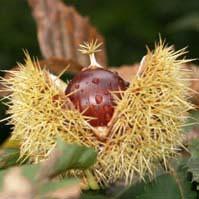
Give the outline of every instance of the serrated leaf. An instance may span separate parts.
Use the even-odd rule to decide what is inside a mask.
[[[20,171],[21,175],[27,179],[34,184],[40,183],[44,182],[49,179],[60,174],[65,171],[69,169],[86,169],[92,165],[96,160],[96,156],[97,154],[95,150],[84,146],[80,146],[75,144],[67,144],[63,141],[58,139],[57,146],[55,149],[50,155],[49,159],[39,164],[31,165],[24,165],[17,167]],[[2,190],[3,185],[6,174],[12,170],[12,168],[0,171],[0,190]]]
[[[177,173],[176,171],[176,176],[168,174],[160,175],[162,176],[157,177],[154,181],[146,183],[139,183],[135,185],[130,187],[125,191],[121,194],[120,194],[115,198],[120,199],[125,199],[129,198],[140,199],[196,199],[197,195],[196,191],[192,191],[192,183],[187,180],[186,173],[183,169],[180,169]]]
[[[21,165],[23,166],[13,167],[12,167],[8,169],[0,171],[0,191],[2,190],[4,182],[5,177],[7,174],[8,173],[12,170],[18,168],[20,171],[22,176],[26,178],[32,182],[35,183],[36,179],[37,173],[39,170],[39,165]]]
[[[46,198],[50,199],[51,198],[62,199],[79,198],[81,189],[80,188],[80,184],[78,180],[76,179],[64,179],[60,181],[55,181],[51,182],[47,181],[39,181],[36,176],[37,176],[38,169],[37,165],[24,165],[26,166],[19,167],[15,167],[4,172],[3,178],[0,178],[4,180],[3,181],[1,188],[0,198],[2,197],[9,196],[9,198],[13,198],[13,194],[18,198]]]
[[[13,167],[15,168],[10,169],[6,172],[5,173],[3,181],[2,191],[0,193],[0,197],[1,199],[10,198],[30,199],[34,198],[34,196],[35,190],[32,182],[22,174],[22,170],[18,167]]]
[[[94,149],[92,149],[74,144],[66,144],[63,140],[58,140],[57,145],[53,152],[50,155],[49,159],[40,164],[28,165],[24,165],[7,169],[0,171],[0,197],[7,195],[11,198],[16,191],[16,197],[21,198],[23,193],[26,194],[25,198],[55,198],[60,199],[64,198],[68,199],[73,198],[75,199],[80,197],[80,184],[78,180],[70,179],[63,179],[60,181],[48,181],[52,178],[69,169],[76,169],[74,168],[82,169],[86,169],[94,163],[96,159],[96,153]]]
[[[53,152],[51,154],[48,160],[43,163],[41,169],[40,173],[43,179],[44,176],[48,177],[52,177],[65,171],[69,169],[86,169],[95,163],[97,155],[97,153],[94,149],[83,146],[82,146],[75,144],[67,144],[63,141],[60,138],[57,142],[57,146]]]

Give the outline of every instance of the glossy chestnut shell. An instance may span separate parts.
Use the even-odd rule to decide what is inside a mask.
[[[115,103],[111,92],[115,91],[123,91],[128,87],[128,83],[121,78],[118,74],[105,69],[99,68],[94,69],[87,69],[77,74],[69,83],[64,94],[68,95],[75,107],[77,109],[85,115],[94,118],[88,122],[93,126],[97,127],[98,126],[106,126],[113,116]],[[118,92],[117,96],[121,98],[121,94]]]

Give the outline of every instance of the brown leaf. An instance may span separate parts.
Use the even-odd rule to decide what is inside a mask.
[[[41,67],[45,67],[51,72],[58,75],[59,74],[68,66],[69,66],[69,67],[68,71],[74,73],[79,72],[82,68],[82,66],[76,62],[70,59],[70,60],[63,59],[61,58],[51,57],[51,58],[39,61],[39,63]]]
[[[191,91],[190,92],[191,100],[198,108],[199,106],[199,67],[195,65],[191,64],[186,64],[188,65],[182,66],[186,69],[190,70],[191,71],[190,84],[190,88],[193,90]],[[131,65],[125,65],[118,67],[114,67],[110,68],[111,71],[118,72],[119,75],[124,79],[130,82],[136,74],[138,70],[139,66],[139,64],[135,64]]]
[[[190,65],[186,66],[192,71],[191,74],[190,87],[193,91],[191,93],[192,98],[191,99],[193,103],[199,107],[199,67],[195,65]]]
[[[76,10],[72,7],[66,5],[60,0],[29,0],[29,3],[32,9],[34,18],[35,18],[37,24],[38,34],[38,38],[41,50],[44,58],[55,57],[67,59],[71,59],[75,61],[84,66],[89,65],[89,60],[87,56],[83,55],[79,52],[77,50],[80,44],[86,41],[89,41],[93,39],[98,39],[99,41],[104,43],[104,39],[90,23],[88,18],[80,16]],[[106,65],[106,58],[105,47],[103,47],[101,52],[97,53],[97,58],[100,64]]]
[[[127,81],[131,82],[131,81],[136,74],[138,70],[139,64],[134,64],[132,65],[125,65],[118,67],[111,67],[110,70],[118,73],[121,77]]]

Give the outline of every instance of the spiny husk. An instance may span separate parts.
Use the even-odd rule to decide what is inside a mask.
[[[182,64],[183,64],[189,61],[184,59],[179,60],[177,59],[186,52],[182,50],[175,52],[173,47],[166,47],[160,40],[160,42],[152,53],[149,49],[140,67],[139,74],[132,80],[128,89],[123,94],[122,99],[117,99],[117,104],[116,108],[117,116],[113,124],[112,130],[110,135],[112,142],[115,142],[112,152],[104,158],[105,163],[112,161],[113,168],[106,167],[106,172],[109,173],[110,178],[118,178],[121,176],[125,176],[126,183],[131,182],[134,175],[138,175],[142,180],[147,173],[152,178],[157,167],[157,162],[162,162],[167,169],[167,160],[175,155],[180,147],[183,147],[182,142],[182,127],[184,124],[186,117],[186,113],[191,109],[193,109],[192,105],[188,102],[188,84],[189,72],[182,69]]]
[[[67,142],[72,143],[76,143],[95,148],[98,152],[97,162],[90,171],[92,172],[99,184],[104,185],[124,179],[127,185],[132,182],[134,176],[138,176],[142,180],[146,174],[152,176],[159,162],[163,162],[165,166],[168,158],[173,157],[177,152],[178,147],[182,146],[182,139],[181,128],[184,123],[186,112],[193,107],[187,102],[187,72],[181,70],[181,65],[188,61],[186,60],[177,60],[185,51],[179,51],[175,52],[172,47],[166,47],[160,42],[152,53],[149,49],[139,73],[131,82],[129,87],[126,91],[122,92],[122,99],[116,99],[115,113],[109,128],[109,133],[106,140],[99,140],[87,122],[88,118],[74,109],[68,106],[67,97],[63,100],[62,97],[52,100],[56,95],[61,96],[60,91],[55,82],[50,79],[47,71],[39,69],[39,66],[28,57],[24,66],[20,65],[19,71],[13,72],[12,77],[8,80],[3,80],[4,83],[11,92],[9,99],[9,105],[10,123],[14,125],[12,136],[13,139],[19,139],[21,143],[21,158],[28,157],[33,162],[41,161],[47,157],[49,153],[54,147],[57,136],[61,137]],[[83,171],[71,171],[69,175],[85,176]]]
[[[56,78],[53,81],[49,72],[40,68],[38,62],[34,61],[26,54],[25,65],[19,64],[19,69],[16,71],[8,71],[10,74],[10,78],[2,80],[4,85],[11,94],[7,97],[9,102],[7,104],[9,107],[8,114],[10,115],[9,120],[9,124],[15,125],[12,134],[12,139],[20,141],[20,157],[22,161],[26,158],[35,163],[46,158],[50,152],[54,147],[57,137],[66,137],[67,142],[74,142],[73,135],[78,137],[77,142],[80,143],[83,141],[82,136],[85,131],[85,122],[86,118],[83,117],[81,113],[66,104],[66,99],[59,97],[62,96],[62,91],[57,86]],[[72,131],[74,134],[70,135]]]

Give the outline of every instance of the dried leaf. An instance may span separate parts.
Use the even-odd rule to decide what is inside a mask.
[[[84,41],[88,41],[94,39],[98,39],[99,41],[104,43],[104,39],[97,31],[94,27],[90,25],[88,18],[80,16],[76,10],[72,7],[64,5],[64,3],[59,0],[29,0],[29,3],[32,9],[34,17],[36,21],[38,29],[38,37],[40,46],[43,56],[47,59],[52,56],[60,58],[71,59],[75,61],[84,66],[86,66],[89,64],[89,60],[87,56],[83,55],[77,51],[79,44],[83,43]],[[103,47],[101,52],[97,56],[99,63],[106,66],[106,60],[105,47]]]
[[[134,64],[132,65],[123,65],[119,67],[111,67],[110,70],[118,73],[121,77],[127,81],[129,81],[130,82],[136,74],[138,70],[139,64]]]
[[[193,103],[199,107],[199,67],[195,65],[186,65],[182,67],[184,67],[189,70],[191,71],[190,83],[190,87],[193,91],[190,92],[191,100]],[[109,69],[113,70],[111,71],[118,72],[121,77],[130,82],[136,74],[138,70],[139,66],[139,64],[135,64],[131,65],[125,65],[118,67],[113,67]]]
[[[68,70],[73,73],[79,72],[82,68],[82,66],[76,62],[70,59],[70,60],[63,59],[54,57],[50,57],[52,58],[41,60],[40,59],[39,63],[41,67],[45,67],[51,72],[58,75],[59,74],[68,66],[69,67]]]
[[[192,92],[191,93],[192,99],[191,97],[192,102],[198,106],[199,108],[199,67],[195,65],[190,65],[189,64],[188,69],[192,71],[191,75],[191,79],[190,84],[191,82],[190,88],[194,91]]]

